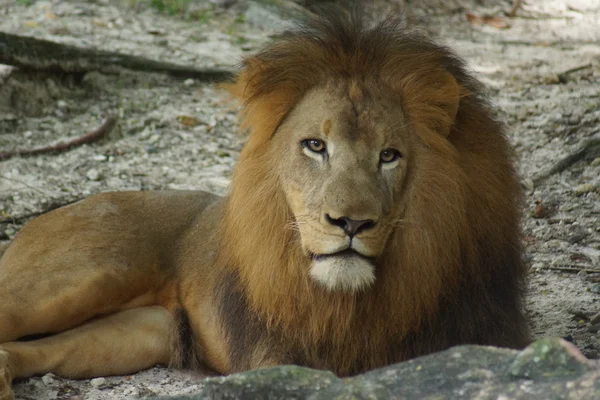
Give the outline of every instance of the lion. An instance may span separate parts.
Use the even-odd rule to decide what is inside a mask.
[[[159,364],[226,374],[284,364],[303,365],[347,376],[465,343],[520,348],[530,341],[522,306],[525,269],[521,259],[520,216],[520,189],[504,127],[494,116],[481,84],[468,72],[464,62],[450,51],[390,20],[371,26],[357,12],[315,15],[300,27],[281,34],[261,51],[245,60],[240,73],[225,87],[242,102],[241,126],[249,135],[233,173],[230,191],[224,198],[203,192],[169,191],[102,193],[36,218],[21,230],[0,261],[0,399],[11,399],[10,380],[49,372],[71,378],[128,374]],[[33,341],[18,339],[43,333]]]

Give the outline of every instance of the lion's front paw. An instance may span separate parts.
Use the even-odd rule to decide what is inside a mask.
[[[0,347],[0,400],[14,400],[14,394],[12,390],[11,391],[12,374],[11,370],[9,366],[8,353]]]

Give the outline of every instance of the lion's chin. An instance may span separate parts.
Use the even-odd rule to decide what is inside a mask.
[[[312,263],[309,274],[314,280],[327,289],[333,291],[355,292],[366,289],[374,283],[375,279],[374,265],[367,259],[358,255],[337,255],[331,256],[315,258]]]

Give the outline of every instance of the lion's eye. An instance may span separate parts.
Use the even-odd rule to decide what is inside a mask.
[[[383,164],[391,163],[397,160],[402,157],[402,155],[398,150],[390,148],[383,150],[380,154],[380,162]]]
[[[323,153],[326,151],[326,147],[325,142],[319,139],[306,139],[301,142],[302,146],[311,151],[315,153]]]

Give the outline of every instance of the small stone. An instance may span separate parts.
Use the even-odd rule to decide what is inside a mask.
[[[572,235],[567,238],[567,241],[572,244],[575,244],[581,241],[589,235],[585,232],[579,232]]]
[[[596,166],[600,166],[600,157],[595,158],[591,163],[591,166],[596,167]]]
[[[533,264],[531,268],[534,270],[542,269],[546,268],[546,265],[544,263],[540,262]]]
[[[528,192],[533,192],[535,188],[535,184],[533,180],[529,178],[524,178],[521,183],[524,188],[527,189]]]
[[[53,374],[49,373],[45,375],[41,377],[41,379],[44,384],[44,385],[49,386],[54,384],[55,382],[55,377]]]
[[[108,158],[104,155],[99,154],[95,155],[91,158],[95,161],[106,161],[107,159]]]
[[[98,181],[101,179],[101,175],[99,171],[95,169],[90,169],[86,174],[87,178],[92,181]]]
[[[600,324],[594,324],[596,325],[592,325],[588,328],[588,332],[593,333],[599,333],[600,331]]]
[[[23,132],[25,133],[23,134],[25,138],[28,138],[32,136],[34,134],[30,131],[25,131],[27,132]]]
[[[585,183],[577,186],[573,189],[574,193],[581,195],[594,191],[595,189],[594,185],[589,183]]]
[[[153,154],[158,153],[159,149],[155,146],[151,145],[146,145],[145,147],[145,151],[149,154]]]
[[[600,324],[600,313],[596,313],[590,320],[590,322],[593,324]]]
[[[97,388],[105,384],[106,383],[106,379],[102,377],[98,378],[95,378],[90,381],[90,383],[93,387]]]
[[[63,100],[59,100],[57,103],[57,107],[62,109],[66,108],[68,104],[67,103],[67,102]]]
[[[194,85],[195,82],[194,79],[189,78],[187,79],[183,82],[185,86],[189,86],[187,87]]]

